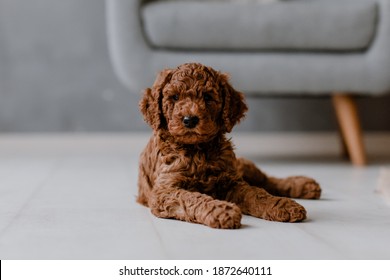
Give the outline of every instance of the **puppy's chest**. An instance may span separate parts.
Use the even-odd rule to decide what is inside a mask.
[[[170,170],[172,172],[180,175],[183,181],[182,187],[192,191],[197,191],[214,195],[229,187],[235,177],[234,159],[230,153],[213,154],[203,153],[192,153],[182,154],[174,159],[173,159],[171,163],[167,162]]]

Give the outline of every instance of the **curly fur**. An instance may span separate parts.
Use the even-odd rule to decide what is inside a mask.
[[[138,185],[139,189],[138,202],[151,208],[152,213],[158,217],[175,219],[202,224],[215,228],[240,228],[242,213],[269,220],[284,222],[297,222],[306,219],[306,209],[292,199],[283,197],[318,199],[321,193],[320,187],[313,179],[301,176],[290,177],[282,179],[267,176],[248,160],[236,157],[231,142],[225,136],[244,116],[247,109],[243,94],[237,91],[230,85],[228,76],[209,67],[196,63],[187,63],[176,68],[163,70],[158,76],[152,88],[147,88],[140,103],[140,108],[145,120],[153,129],[154,133],[140,157]],[[197,119],[191,124],[185,123],[186,118]]]

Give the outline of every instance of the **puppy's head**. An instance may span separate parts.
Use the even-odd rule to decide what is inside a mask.
[[[228,76],[217,71],[209,67],[196,63],[189,63],[178,66],[176,69],[165,69],[158,76],[152,88],[147,88],[140,103],[140,109],[146,121],[154,130],[165,129],[174,137],[176,141],[185,144],[197,144],[207,142],[220,133],[230,132],[235,124],[239,122],[244,115],[247,109],[244,99],[243,94],[233,89],[228,80]]]

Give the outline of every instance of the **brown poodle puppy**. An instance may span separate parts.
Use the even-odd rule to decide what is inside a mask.
[[[159,74],[152,88],[147,88],[140,103],[140,109],[146,121],[153,128],[154,133],[140,157],[139,176],[139,191],[138,202],[151,208],[152,213],[158,217],[175,219],[202,224],[215,228],[224,228],[228,229],[239,228],[242,213],[273,221],[288,222],[297,222],[306,219],[306,209],[292,199],[283,197],[318,199],[321,193],[320,187],[313,179],[305,177],[290,177],[282,179],[267,176],[248,160],[236,158],[231,142],[225,136],[244,115],[247,109],[242,92],[235,91],[228,81],[228,76],[203,65],[195,63],[182,64],[177,69],[166,69]]]

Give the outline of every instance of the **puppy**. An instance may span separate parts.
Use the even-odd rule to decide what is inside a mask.
[[[267,176],[250,161],[242,158],[236,158],[231,141],[225,137],[244,116],[247,109],[243,94],[235,90],[228,81],[228,76],[209,67],[196,63],[188,63],[179,66],[175,69],[166,69],[159,74],[152,88],[147,88],[140,103],[140,108],[145,120],[152,128],[154,133],[140,157],[138,188],[139,193],[137,202],[149,207],[154,215],[161,218],[171,218],[206,225],[213,228],[234,229],[240,227],[242,214],[250,215],[271,221],[288,222],[299,222],[307,217],[305,208],[290,198],[319,199],[322,189],[313,179],[299,176],[282,179]]]

